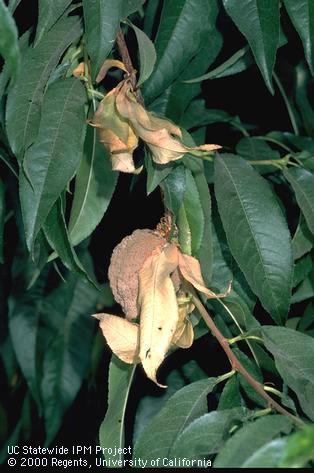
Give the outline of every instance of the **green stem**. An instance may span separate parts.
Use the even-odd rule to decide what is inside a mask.
[[[239,341],[244,341],[249,339],[258,341],[262,343],[263,343],[263,339],[257,336],[249,335],[248,335],[243,334],[236,337],[229,339],[228,340],[229,344],[231,345],[238,342]]]
[[[255,412],[253,417],[256,418],[262,417],[267,415],[270,414],[272,409],[270,408],[264,408],[266,409],[262,409]]]
[[[299,135],[299,131],[295,116],[292,108],[285,91],[283,87],[279,78],[275,72],[273,72],[273,76],[278,88],[285,103],[289,116],[293,130],[295,135]]]

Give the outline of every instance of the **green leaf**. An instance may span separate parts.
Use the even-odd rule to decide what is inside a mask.
[[[157,186],[159,186],[162,181],[171,173],[174,168],[173,164],[163,165],[159,165],[155,163],[152,159],[151,155],[148,152],[145,156],[145,167],[147,174],[147,180],[146,184],[147,194],[148,195],[155,190]]]
[[[3,251],[4,247],[4,232],[5,212],[5,190],[4,185],[2,180],[0,178],[0,263],[3,263],[4,259]]]
[[[277,160],[281,157],[279,152],[271,148],[266,141],[254,138],[244,137],[238,143],[236,147],[236,151],[238,155],[249,161],[273,160]],[[261,174],[273,172],[276,170],[276,167],[272,165],[258,165],[257,169]]]
[[[224,439],[231,427],[239,421],[242,421],[248,414],[246,408],[239,408],[229,409],[218,411],[213,411],[193,421],[181,434],[176,440],[170,452],[170,456],[176,458],[186,458],[192,460],[204,460],[204,458],[218,452],[224,442]]]
[[[217,383],[217,378],[211,378],[199,381],[186,386],[173,395],[161,410],[145,428],[136,443],[134,449],[134,458],[139,458],[150,461],[159,458],[167,458],[175,441],[187,426],[195,419],[203,414],[207,412],[207,395],[213,390]]]
[[[43,342],[42,352],[43,360],[43,376],[41,386],[46,432],[46,446],[53,440],[63,422],[64,414],[74,400],[80,388],[90,362],[90,355],[94,324],[90,316],[95,310],[99,292],[83,280],[72,274],[68,281],[53,291],[45,301],[43,308],[43,322],[45,322],[47,333]]]
[[[273,94],[272,76],[280,34],[280,25],[279,0],[244,0],[240,2],[237,0],[223,0],[223,4],[228,14],[232,19],[240,31],[246,38],[248,42],[268,88]]]
[[[308,276],[311,271],[313,267],[313,260],[311,256],[312,255],[307,254],[301,258],[296,262],[294,266],[293,281],[293,287],[295,287],[299,284]]]
[[[122,448],[124,447],[124,425],[126,408],[127,402],[136,367],[136,365],[131,365],[121,362],[114,354],[109,366],[109,381],[108,408],[104,419],[100,427],[99,438],[100,447],[107,449],[107,453],[105,455],[106,461],[110,460],[113,462],[118,461],[123,459],[123,453],[112,453],[108,452],[108,449]]]
[[[58,81],[51,85],[46,94],[42,111],[42,117],[40,122],[38,136],[34,144],[27,150],[24,161],[24,167],[27,171],[27,177],[22,170],[20,180],[20,196],[27,243],[30,250],[32,250],[36,236],[47,217],[53,205],[75,172],[81,158],[85,128],[85,110],[86,92],[80,81],[75,78]]]
[[[301,406],[306,415],[312,420],[314,420],[314,368],[313,364],[314,354],[314,339],[309,336],[291,329],[283,327],[263,326],[262,328],[263,338],[267,349],[271,352],[275,359],[275,363],[278,371],[285,382],[297,395]]]
[[[186,129],[194,128],[219,123],[227,123],[231,121],[232,117],[227,112],[223,110],[213,109],[207,109],[205,103],[204,99],[195,99],[186,110],[183,117],[181,122],[181,126]]]
[[[312,425],[306,427],[300,431],[290,436],[289,437],[283,453],[283,457],[280,462],[279,467],[286,468],[299,468],[306,467],[309,461],[314,461],[314,426]]]
[[[70,242],[64,214],[62,206],[61,198],[59,198],[52,208],[43,227],[47,239],[52,248],[54,249],[67,268],[78,273],[82,276],[87,278],[87,280],[97,287],[97,284],[84,268]]]
[[[219,66],[212,70],[207,73],[192,79],[184,81],[189,84],[199,82],[210,79],[216,79],[232,75],[237,74],[247,69],[253,62],[253,58],[248,46],[245,46],[239,50],[228,59]]]
[[[203,213],[202,204],[195,180],[190,170],[186,169],[186,187],[183,201],[182,205],[184,206],[187,222],[191,233],[191,246],[192,254],[195,255],[199,251],[203,238],[205,221]]]
[[[307,253],[313,248],[314,244],[314,238],[307,226],[304,218],[301,213],[299,221],[298,226],[292,240],[292,247],[293,255],[295,260],[301,257]]]
[[[286,417],[279,415],[273,415],[258,419],[244,426],[233,435],[225,444],[218,454],[215,460],[214,465],[215,468],[237,468],[242,467],[245,463],[255,452],[266,444],[280,433],[286,433],[290,432],[292,421]]]
[[[180,366],[176,365],[176,369],[172,370],[165,380],[165,384],[168,386],[166,390],[160,390],[159,388],[158,397],[154,392],[145,396],[141,399],[137,408],[133,437],[133,443],[137,441],[137,439],[150,420],[159,412],[172,395],[173,395],[187,384],[206,378],[206,374],[196,361],[192,360],[191,361],[180,363]]]
[[[150,76],[152,73],[157,59],[156,52],[155,48],[153,43],[144,32],[130,22],[127,23],[132,27],[135,32],[138,44],[140,64],[140,70],[139,79],[136,86],[141,86]]]
[[[38,0],[38,21],[36,31],[36,38],[35,43],[37,44],[42,38],[44,34],[48,32],[51,28],[57,21],[65,11],[68,6],[72,3],[72,0],[55,0],[52,2],[48,0]]]
[[[301,302],[313,297],[314,297],[314,271],[312,271],[309,275],[298,287],[294,293],[292,297],[291,302],[293,304]]]
[[[122,8],[122,17],[124,18],[134,13],[140,9],[145,2],[147,0],[124,0]]]
[[[250,358],[237,348],[232,348],[234,353],[244,367],[249,373],[252,377],[262,384],[263,384],[263,378],[262,373],[258,365]],[[244,390],[247,396],[256,404],[261,406],[266,407],[266,402],[254,389],[247,381],[243,376],[239,375],[239,384]]]
[[[223,410],[228,410],[235,407],[241,407],[243,404],[239,387],[238,376],[234,375],[227,381],[219,398],[218,411]]]
[[[295,193],[296,199],[301,209],[310,230],[314,235],[314,175],[308,171],[304,169],[300,168],[286,168],[284,171],[284,175],[291,185]]]
[[[310,0],[282,0],[286,8],[290,18],[300,37],[302,41],[306,58],[310,68],[313,75],[314,73],[314,3]]]
[[[20,53],[18,45],[18,32],[14,21],[11,15],[9,10],[4,3],[3,0],[0,0],[0,54],[4,59],[7,67],[12,78],[12,84],[16,81],[20,67]]]
[[[199,196],[204,220],[204,225],[199,247],[196,253],[196,255],[200,262],[203,277],[206,283],[209,284],[212,276],[213,254],[212,229],[211,214],[211,198],[204,172],[204,166],[203,171],[194,173],[194,179]],[[199,212],[199,223],[201,226],[202,218]]]
[[[266,444],[254,452],[243,464],[243,468],[273,468],[278,467],[280,461],[281,461],[287,442],[287,437],[275,439]]]
[[[41,275],[32,288],[27,291],[27,273],[29,269],[27,261],[21,259],[19,252],[13,267],[14,279],[13,290],[9,299],[9,326],[10,334],[16,356],[23,375],[39,409],[41,404],[39,390],[38,362],[37,357],[37,342],[39,330],[39,325],[41,302],[44,295],[44,291],[46,282],[46,274]]]
[[[74,197],[72,205],[69,226],[69,232],[71,241],[74,246],[78,244],[90,235],[95,229],[102,219],[109,205],[116,186],[119,174],[112,171],[109,157],[104,147],[99,141],[97,130],[89,126],[87,130],[84,148],[84,154],[76,175]]]
[[[157,55],[157,63],[154,71],[144,88],[144,96],[146,103],[150,103],[159,95],[176,79],[191,60],[210,37],[215,25],[218,10],[216,1],[200,0],[178,0],[174,2],[171,0],[166,0],[164,3],[155,44]]]
[[[72,17],[67,19],[60,21],[45,35],[43,39],[34,49],[30,48],[24,53],[21,65],[21,71],[13,88],[9,91],[6,112],[6,129],[10,145],[14,154],[21,160],[22,156],[21,153],[29,147],[34,141],[36,137],[40,120],[40,115],[44,94],[44,90],[51,73],[58,63],[60,58],[68,46],[80,36],[81,30],[80,23],[76,17]]]
[[[185,167],[182,165],[177,165],[172,171],[162,182],[161,186],[164,192],[164,200],[166,207],[174,213],[174,215],[177,215],[183,201],[184,196],[186,188],[186,176]]]
[[[8,8],[12,14],[13,14],[21,2],[21,0],[9,0],[8,7]]]
[[[222,47],[223,40],[220,32],[215,28],[210,35],[211,39],[210,44],[205,44],[203,48],[199,51],[182,72],[179,77],[150,107],[154,108],[155,104],[165,96],[164,104],[157,112],[166,116],[177,123],[181,123],[182,118],[185,111],[192,99],[201,93],[201,88],[200,84],[195,84],[193,85],[182,82],[192,77],[195,70],[202,72],[207,70],[210,65],[214,62]]]
[[[92,75],[94,79],[96,77],[103,63],[109,54],[114,45],[119,25],[123,10],[123,0],[115,0],[113,3],[112,0],[83,0],[83,6],[86,38],[87,50],[92,62]]]
[[[221,155],[215,161],[215,190],[219,211],[226,234],[230,249],[252,290],[260,299],[262,304],[278,324],[283,320],[289,308],[291,295],[292,273],[292,256],[289,231],[285,220],[274,194],[266,181],[254,171],[248,163],[236,155]]]

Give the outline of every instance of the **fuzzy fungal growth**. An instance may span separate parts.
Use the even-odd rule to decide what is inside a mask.
[[[139,284],[138,279],[139,272],[147,258],[159,247],[162,247],[168,242],[154,231],[147,229],[135,230],[132,234],[124,238],[115,248],[112,254],[109,270],[109,281],[115,299],[121,306],[127,319],[130,320],[137,318],[139,314],[139,309],[137,301]]]

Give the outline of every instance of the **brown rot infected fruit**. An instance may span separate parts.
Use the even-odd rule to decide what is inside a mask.
[[[127,319],[130,320],[137,318],[139,314],[139,309],[137,301],[139,284],[138,279],[139,272],[145,261],[152,253],[156,249],[163,246],[167,243],[166,239],[160,236],[157,232],[147,229],[135,230],[131,235],[124,238],[115,248],[112,254],[109,270],[109,281],[115,299],[122,307]]]

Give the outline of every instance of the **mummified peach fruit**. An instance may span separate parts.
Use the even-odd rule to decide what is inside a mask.
[[[138,291],[138,278],[139,272],[147,258],[151,255],[153,251],[164,246],[167,242],[166,238],[161,237],[158,233],[148,229],[135,230],[131,235],[126,237],[117,245],[113,251],[109,268],[109,281],[115,299],[121,306],[128,320],[135,319],[139,314],[139,308],[137,303]],[[179,288],[180,280],[176,270],[171,277],[176,290]]]
[[[151,230],[145,229],[134,231],[132,234],[124,238],[115,248],[112,254],[109,270],[109,281],[115,299],[122,307],[127,319],[131,320],[138,316],[137,295],[138,297],[138,274],[145,261],[157,247],[162,247],[167,241]]]

